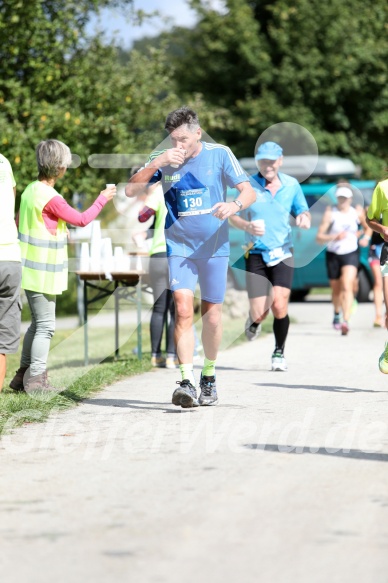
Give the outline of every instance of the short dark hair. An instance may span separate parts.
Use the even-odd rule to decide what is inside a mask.
[[[169,132],[174,130],[183,125],[188,125],[193,132],[200,127],[199,119],[197,113],[193,110],[186,106],[180,108],[169,113],[166,119],[165,125],[165,129]]]

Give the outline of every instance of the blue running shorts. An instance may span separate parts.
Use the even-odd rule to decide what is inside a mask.
[[[226,288],[228,265],[228,256],[194,259],[186,258],[175,256],[168,257],[170,281],[170,288],[172,292],[182,289],[188,289],[195,293],[195,289],[198,281],[201,293],[201,299],[211,303],[218,304],[223,304]]]

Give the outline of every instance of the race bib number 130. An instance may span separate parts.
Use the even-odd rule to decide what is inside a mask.
[[[199,189],[185,190],[179,190],[177,194],[178,212],[178,216],[185,216],[207,214],[211,213],[212,211],[210,196],[210,192],[208,188],[197,188]]]

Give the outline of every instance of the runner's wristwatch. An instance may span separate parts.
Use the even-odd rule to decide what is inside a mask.
[[[236,203],[239,208],[239,210],[242,210],[243,206],[242,202],[239,200],[236,199],[232,202]]]

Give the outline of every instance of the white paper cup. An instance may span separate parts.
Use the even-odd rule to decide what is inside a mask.
[[[106,258],[108,259],[112,257],[113,257],[112,242],[111,238],[106,238],[102,239],[102,245],[101,252],[102,258]]]
[[[122,258],[124,256],[124,252],[123,247],[119,246],[116,246],[114,249],[114,257],[117,259]]]
[[[128,262],[126,262],[126,257],[124,256],[124,252],[123,247],[119,246],[114,247],[114,266],[115,270],[120,271],[124,271],[129,268],[128,267]]]
[[[90,265],[89,247],[89,243],[87,242],[82,242],[81,244],[80,259],[80,271],[89,271]]]
[[[254,226],[260,227],[263,231],[265,234],[265,223],[264,219],[259,219],[252,221],[252,224],[256,225]]]
[[[90,265],[90,269],[94,271],[99,271],[100,266],[101,252],[101,228],[100,221],[95,220],[91,223],[92,227],[91,233],[90,252],[90,258],[91,260]]]
[[[117,186],[114,184],[105,184],[106,188],[112,188],[112,186]],[[115,194],[116,196],[117,192],[116,190]]]
[[[183,165],[183,163],[181,164],[171,164],[169,165],[173,168],[178,168],[182,165]],[[188,151],[184,150],[183,151],[186,157],[187,152]]]

